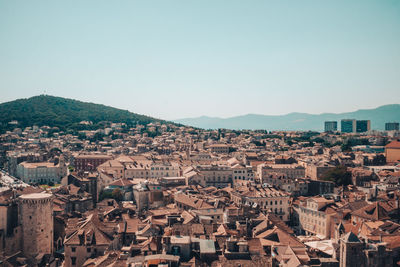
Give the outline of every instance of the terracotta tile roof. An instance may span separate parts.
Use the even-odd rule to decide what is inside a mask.
[[[109,167],[114,168],[124,168],[124,165],[118,161],[116,160],[109,160],[105,162],[98,167],[101,168],[105,168]]]
[[[182,193],[177,193],[179,194],[175,194],[174,198],[175,202],[181,203],[194,209],[210,209],[214,207],[208,204],[208,203],[201,199],[195,198],[197,197],[192,197]]]
[[[385,146],[386,150],[388,148],[391,148],[400,149],[400,141],[395,140]]]
[[[190,213],[187,211],[183,211],[181,215],[181,216],[184,220],[182,224],[188,224],[194,220],[195,216]]]
[[[143,224],[141,220],[138,218],[130,218],[128,214],[123,214],[123,222],[120,223],[119,231],[120,233],[124,232],[125,226],[126,228],[126,233],[134,233],[138,231],[140,225]]]
[[[120,186],[122,187],[129,186],[133,185],[132,181],[127,179],[119,179],[115,181],[109,184],[109,185],[114,186]]]
[[[218,230],[214,233],[212,234],[215,236],[224,236],[228,237],[233,236],[238,236],[238,231],[230,229],[224,224],[222,224],[216,229]]]
[[[374,222],[364,222],[361,227],[361,233],[368,238],[374,236],[390,236],[388,235],[396,236],[400,236],[400,225],[396,223],[389,221],[376,221]]]
[[[285,264],[285,266],[298,266],[305,265],[310,261],[310,257],[308,255],[305,247],[282,246],[281,246],[278,246],[275,250],[275,251],[277,255],[276,257],[280,262]]]
[[[306,246],[302,243],[295,237],[282,230],[277,227],[273,227],[275,228],[266,231],[255,237],[259,238],[263,246],[268,245],[268,246],[275,245],[289,245],[293,247],[304,247]]]
[[[353,211],[352,216],[356,216],[369,220],[377,221],[376,220],[388,219],[388,211],[384,209],[384,208],[380,202],[375,202],[360,209],[355,211]]]
[[[191,227],[191,234],[194,235],[201,235],[205,233],[204,226],[201,224],[192,224]]]
[[[293,230],[288,226],[278,217],[274,214],[273,213],[269,213],[266,215],[260,215],[259,219],[263,219],[263,221],[253,228],[253,233],[257,235],[265,231],[270,228],[271,228],[275,226],[281,229],[290,234],[293,234]]]
[[[162,216],[166,217],[164,216],[175,214],[179,214],[179,210],[176,208],[162,208],[158,209],[155,209],[149,210],[149,213],[153,215],[154,216],[158,217]]]
[[[389,172],[389,175],[395,177],[400,177],[400,171],[396,171],[398,172]]]
[[[379,242],[382,237],[382,242],[386,243],[386,246],[387,248],[392,250],[400,248],[400,236],[398,235],[394,235],[396,236],[381,236],[383,237],[377,236],[373,236],[369,238],[372,240],[374,240]]]
[[[108,228],[104,225],[102,226],[102,222],[99,221],[97,213],[93,213],[82,219],[77,219],[69,220],[67,224],[66,235],[64,243],[66,245],[78,245],[82,243],[87,244],[87,242],[95,242],[96,245],[109,245],[112,240],[110,236],[100,228]]]
[[[84,155],[82,154],[77,156],[74,158],[79,159],[110,159],[113,157],[109,155],[93,154],[88,154]]]

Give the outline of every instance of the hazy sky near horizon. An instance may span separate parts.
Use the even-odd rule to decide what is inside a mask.
[[[360,108],[372,108],[385,104],[400,103],[400,0],[291,0],[249,0],[180,0],[106,1],[0,0],[0,103],[43,93],[113,106],[164,119],[194,117],[203,115],[225,117],[252,113],[273,115],[294,112],[320,113],[353,111]]]

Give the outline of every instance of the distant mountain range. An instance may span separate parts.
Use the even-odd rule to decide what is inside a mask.
[[[152,122],[163,121],[147,116],[134,113],[129,111],[98,104],[91,103],[70,99],[46,95],[42,95],[24,99],[20,99],[0,104],[0,133],[10,129],[15,126],[9,125],[9,122],[14,120],[18,121],[17,127],[25,127],[35,125],[40,126],[47,125],[53,127],[55,126],[61,129],[71,129],[78,130],[85,126],[78,124],[82,121],[89,121],[93,122],[93,129],[99,123],[103,121],[122,122],[129,124],[146,124]],[[353,112],[335,114],[331,113],[326,113],[317,115],[302,113],[292,113],[285,115],[279,115],[275,116],[251,114],[223,119],[224,118],[208,117],[204,116],[196,118],[191,118],[175,120],[175,123],[207,129],[215,129],[219,128],[234,129],[298,130],[307,130],[322,131],[324,127],[324,121],[332,120],[337,121],[340,129],[340,119],[367,119],[371,120],[371,129],[384,130],[385,122],[400,121],[400,104],[394,104],[392,105],[386,105],[373,109],[366,109]]]
[[[284,115],[265,115],[251,114],[227,118],[209,117],[205,116],[194,118],[188,118],[175,120],[175,122],[196,127],[208,129],[215,129],[219,128],[234,129],[238,130],[243,129],[252,129],[281,130],[298,130],[305,131],[309,130],[318,131],[324,131],[324,121],[338,121],[338,127],[340,131],[340,119],[347,119],[371,120],[371,129],[380,130],[384,130],[386,122],[400,121],[400,104],[392,104],[390,105],[386,105],[373,109],[364,109],[351,112],[334,114],[334,113],[313,114],[301,113],[291,113]]]
[[[64,98],[46,95],[41,95],[25,99],[20,99],[0,104],[0,132],[11,128],[9,122],[14,120],[18,121],[17,127],[24,127],[36,125],[39,126],[47,125],[53,127],[58,127],[61,129],[79,129],[84,127],[78,123],[82,121],[90,121],[94,123],[93,128],[95,128],[97,123],[104,121],[119,122],[130,124],[145,124],[153,122],[161,121],[154,118],[107,106],[99,104],[90,103]]]

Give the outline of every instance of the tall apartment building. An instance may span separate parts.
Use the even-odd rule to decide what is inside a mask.
[[[356,132],[356,120],[352,119],[342,119],[341,122],[341,132],[346,133],[352,133]]]
[[[325,129],[324,127],[325,132],[333,132],[337,131],[337,121],[325,121]]]
[[[395,130],[398,131],[399,129],[399,123],[397,122],[387,122],[389,123],[385,123],[385,130],[387,131],[391,131]]]
[[[361,133],[370,131],[371,125],[370,120],[357,120],[356,123],[356,131],[357,133]]]

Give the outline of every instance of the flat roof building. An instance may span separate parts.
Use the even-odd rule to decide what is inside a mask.
[[[399,129],[399,123],[397,122],[387,122],[389,123],[385,123],[385,130],[387,131],[391,131],[395,130],[398,131]]]
[[[337,131],[337,121],[325,121],[324,127],[324,131],[327,132],[333,132]]]
[[[17,165],[17,177],[23,181],[27,183],[40,183],[40,184],[52,182],[55,183],[60,183],[61,178],[65,176],[67,172],[66,167],[60,164],[55,165],[54,163],[48,162],[39,162],[35,163],[23,162]]]
[[[341,122],[341,132],[344,133],[352,133],[356,132],[356,120],[352,119],[342,119]]]
[[[357,133],[361,133],[370,131],[371,127],[371,125],[370,120],[357,120],[356,123],[356,131]]]

